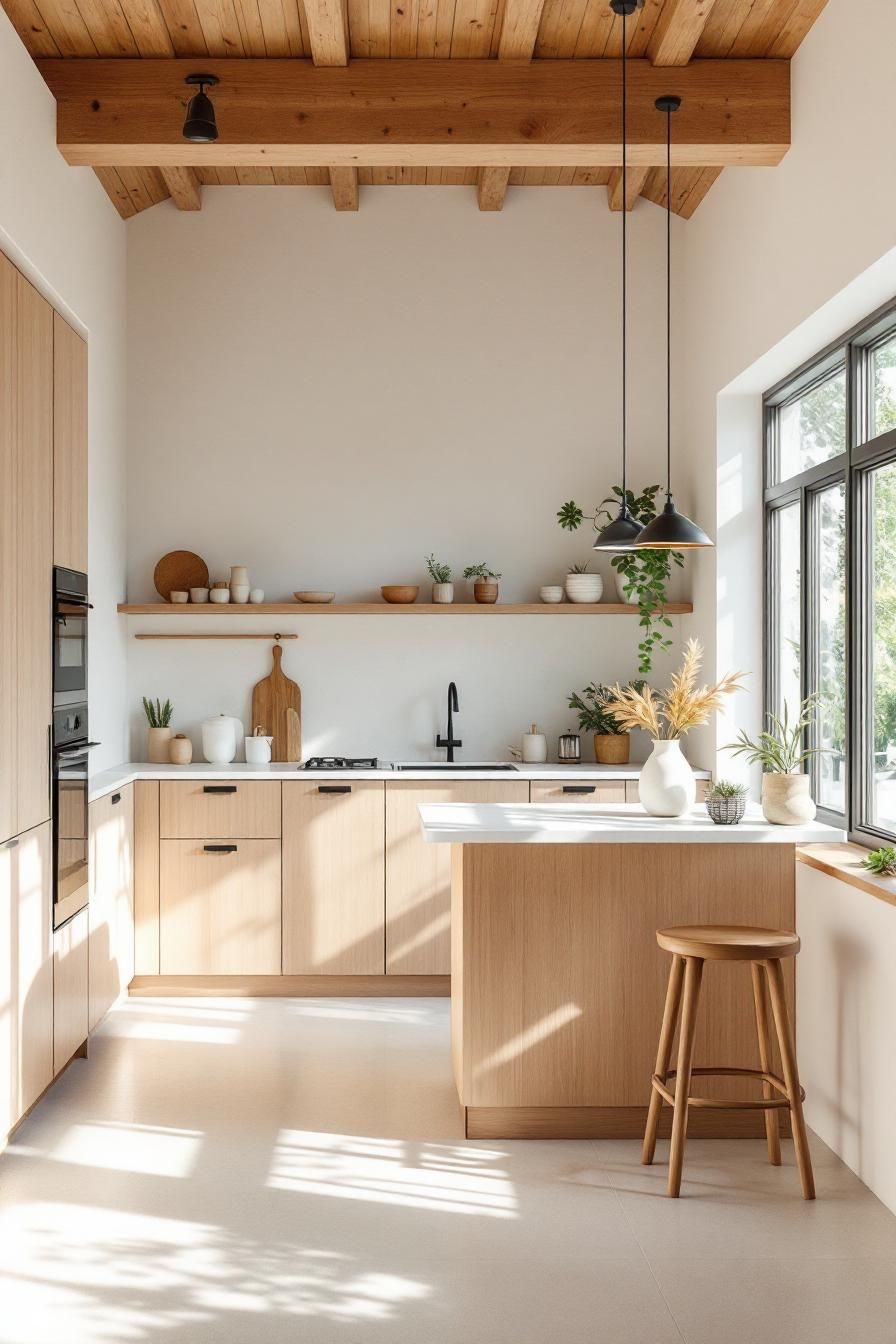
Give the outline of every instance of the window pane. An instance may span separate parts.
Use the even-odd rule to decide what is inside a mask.
[[[870,693],[873,730],[872,758],[866,765],[871,826],[896,833],[896,463],[890,463],[869,473],[867,525],[871,542],[868,646],[870,651]]]
[[[845,812],[846,756],[845,546],[845,485],[840,483],[818,492],[812,497],[814,562],[811,568],[815,590],[812,609],[815,676],[818,701],[816,744],[826,751],[815,760],[815,797],[819,804],[838,812]]]
[[[786,480],[811,467],[830,460],[846,450],[846,377],[844,369],[840,369],[824,381],[781,406],[778,415],[778,442],[777,481]]]
[[[873,394],[872,398],[870,434],[872,438],[886,431],[896,428],[896,336],[871,352],[871,371]]]
[[[774,683],[776,693],[774,710],[779,716],[787,705],[791,714],[797,713],[801,698],[800,594],[800,510],[798,501],[774,510],[771,515],[774,576],[773,600],[776,613],[776,628],[773,633]]]

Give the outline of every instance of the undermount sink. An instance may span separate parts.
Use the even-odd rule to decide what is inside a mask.
[[[506,762],[495,762],[489,763],[473,762],[395,762],[392,767],[397,771],[479,772],[483,773],[500,771],[513,772],[519,768],[514,764]]]

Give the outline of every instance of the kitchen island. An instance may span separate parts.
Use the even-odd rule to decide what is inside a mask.
[[[451,981],[453,1066],[468,1138],[639,1137],[643,1132],[670,961],[654,938],[657,928],[678,924],[731,923],[794,930],[796,851],[798,845],[843,839],[843,832],[816,822],[800,827],[770,827],[755,806],[737,827],[715,827],[701,805],[677,820],[649,817],[638,805],[440,805],[419,809],[427,842],[452,845]],[[696,1046],[697,1063],[759,1066],[749,965],[733,963],[713,967],[704,979]],[[765,1133],[761,1112],[694,1111],[690,1128],[695,1136],[739,1136]],[[741,1080],[712,1079],[706,1087],[717,1095],[752,1096]],[[793,1012],[793,962],[786,965],[787,991]],[[661,1118],[667,1132],[672,1112],[665,1107]]]

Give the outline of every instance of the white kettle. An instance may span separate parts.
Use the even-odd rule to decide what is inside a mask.
[[[236,758],[238,745],[244,734],[243,723],[235,717],[222,714],[202,722],[202,748],[206,761],[213,764],[229,764]]]

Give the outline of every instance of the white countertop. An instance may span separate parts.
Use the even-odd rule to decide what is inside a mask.
[[[797,826],[773,826],[766,822],[758,805],[750,804],[743,820],[737,826],[714,825],[702,803],[680,818],[650,817],[640,804],[498,804],[478,805],[453,803],[426,805],[419,807],[425,840],[435,843],[555,843],[578,844],[603,843],[708,843],[725,844],[766,843],[801,844],[844,841],[846,832],[818,822]]]
[[[568,765],[564,764],[519,765],[513,770],[472,771],[427,769],[425,763],[415,770],[301,770],[293,763],[256,766],[238,762],[227,765],[212,765],[201,761],[187,766],[124,763],[101,772],[90,778],[89,800],[93,801],[138,779],[152,780],[195,779],[246,780],[342,779],[407,781],[434,780],[562,780],[567,781],[634,780],[638,778],[643,762],[634,762],[625,766],[604,766],[593,764]],[[696,778],[709,778],[709,771],[694,769]]]

